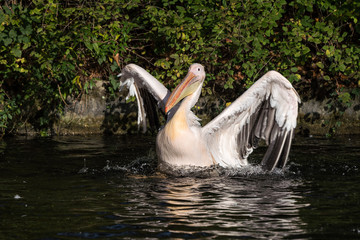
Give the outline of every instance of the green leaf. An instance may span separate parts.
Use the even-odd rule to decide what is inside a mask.
[[[118,67],[115,63],[110,66],[112,72],[113,72],[118,69]]]
[[[344,72],[346,68],[347,67],[343,64],[339,64],[341,65],[339,67],[340,71]]]
[[[15,57],[20,58],[22,54],[22,51],[21,50],[17,48],[13,48],[11,51],[11,52]]]
[[[12,39],[10,38],[5,38],[3,41],[5,46],[7,46],[11,44],[12,43]]]
[[[323,69],[324,68],[324,64],[321,62],[317,62],[316,64],[319,68]]]
[[[13,29],[12,28],[9,32],[9,36],[13,39],[15,39],[17,35],[16,31]]]
[[[27,25],[26,28],[21,27],[21,29],[20,30],[23,35],[30,35],[32,33],[32,29],[31,25]]]
[[[90,50],[93,50],[93,47],[89,41],[85,41],[84,43],[86,47]]]
[[[329,49],[327,49],[325,53],[327,57],[333,56],[332,55]]]
[[[298,71],[298,68],[296,67],[292,67],[291,70],[293,73],[294,73]]]
[[[347,92],[343,92],[341,93],[340,93],[338,97],[341,102],[345,104],[350,103],[351,99],[351,95]]]
[[[171,54],[170,57],[174,59],[178,59],[179,57],[179,55],[177,54]]]
[[[97,54],[99,54],[99,50],[100,52],[98,44],[96,42],[92,44],[92,46],[94,50]]]

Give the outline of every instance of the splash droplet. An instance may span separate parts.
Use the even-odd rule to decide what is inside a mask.
[[[22,197],[20,195],[16,194],[14,197],[14,199],[21,199]]]

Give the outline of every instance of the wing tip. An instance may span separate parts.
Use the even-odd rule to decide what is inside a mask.
[[[270,144],[261,163],[261,165],[263,169],[271,172],[272,171],[276,168],[283,169],[288,161],[288,158],[291,146],[293,134],[293,130],[291,130],[277,136]]]

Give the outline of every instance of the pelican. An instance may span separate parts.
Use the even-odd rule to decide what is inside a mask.
[[[158,132],[156,143],[156,150],[159,163],[175,167],[192,166],[206,167],[217,166],[236,168],[248,165],[247,157],[258,145],[259,140],[263,138],[268,146],[267,150],[260,164],[266,170],[271,171],[275,168],[283,168],[287,162],[298,114],[298,103],[300,103],[300,97],[289,81],[282,75],[275,71],[269,71],[216,117],[202,128],[199,122],[200,120],[191,110],[199,98],[205,77],[205,70],[201,64],[196,63],[191,65],[187,74],[180,84],[171,92],[143,68],[134,64],[127,64],[119,75],[121,89],[126,86],[129,90],[128,96],[136,96],[138,108],[138,124],[145,133],[147,125],[146,117],[149,116],[149,122],[153,122],[153,119],[157,117],[154,107],[150,107],[152,102],[166,115],[167,119],[165,126]],[[151,101],[152,97],[155,101]]]

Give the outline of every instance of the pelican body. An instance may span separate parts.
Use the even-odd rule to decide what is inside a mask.
[[[197,101],[201,92],[202,83],[205,78],[204,68],[200,64],[195,64],[190,67],[189,72],[182,82],[173,92],[170,96],[165,106],[165,113],[168,113],[176,104],[180,104],[167,123],[164,128],[161,129],[157,137],[157,154],[160,161],[176,166],[187,165],[194,165],[195,161],[197,166],[210,166],[216,162],[213,159],[202,134],[201,127],[198,119],[191,110]]]
[[[240,167],[248,164],[247,159],[249,155],[257,146],[259,140],[263,139],[269,147],[261,163],[264,169],[271,171],[276,167],[282,168],[286,165],[291,145],[298,112],[299,96],[288,80],[276,71],[270,71],[257,81],[242,95],[215,118],[203,127],[199,124],[199,120],[191,110],[198,100],[205,77],[204,67],[200,64],[192,64],[186,76],[172,93],[157,80],[142,68],[134,64],[129,64],[123,68],[120,81],[122,86],[128,86],[130,96],[136,96],[138,107],[138,123],[146,132],[146,115],[152,118],[157,115],[153,113],[154,109],[148,106],[149,95],[156,100],[158,108],[167,116],[167,122],[157,135],[156,146],[159,163],[177,167],[190,166],[208,167],[214,165],[219,165],[223,167]]]

